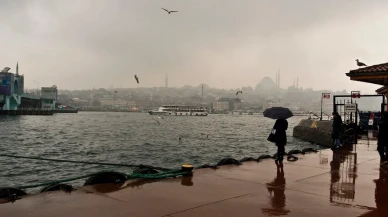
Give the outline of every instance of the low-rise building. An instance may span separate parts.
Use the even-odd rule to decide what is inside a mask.
[[[229,101],[215,101],[217,102],[213,102],[213,110],[216,111],[228,111],[229,109],[230,104]]]
[[[101,105],[106,106],[115,106],[122,107],[126,106],[127,107],[136,106],[136,101],[126,100],[121,99],[107,98],[99,98],[98,100],[100,101]]]
[[[42,108],[47,109],[55,109],[55,106],[57,102],[58,96],[58,91],[57,86],[53,85],[52,87],[43,87],[41,88],[41,92]]]
[[[228,102],[229,107],[228,108],[227,110],[230,111],[241,109],[242,106],[241,101],[239,98],[230,98],[222,97],[217,100],[217,102]]]

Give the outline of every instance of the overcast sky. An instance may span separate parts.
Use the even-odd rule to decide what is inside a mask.
[[[0,39],[1,43],[0,67],[10,66],[14,72],[16,62],[19,61],[20,73],[25,75],[25,85],[30,88],[37,87],[33,80],[40,82],[40,86],[50,86],[55,84],[61,89],[89,89],[93,87],[142,87],[163,86],[166,72],[169,76],[169,86],[197,85],[202,82],[218,88],[235,88],[245,86],[255,86],[264,76],[271,76],[275,81],[276,71],[280,68],[281,78],[280,84],[284,89],[292,84],[299,75],[299,86],[317,89],[354,90],[371,93],[380,86],[352,81],[345,75],[349,70],[357,68],[355,58],[369,65],[388,62],[388,1],[384,0],[365,1],[359,0],[196,0],[0,0]],[[180,11],[171,15],[160,8]],[[138,86],[133,77],[136,73],[141,78]]]

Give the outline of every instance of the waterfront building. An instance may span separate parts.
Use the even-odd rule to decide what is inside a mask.
[[[122,99],[106,98],[99,98],[98,100],[100,101],[101,105],[106,106],[114,106],[121,107],[136,106],[136,101],[126,100]]]
[[[214,101],[212,106],[214,111],[229,111],[230,104],[229,101],[216,101],[215,103]]]
[[[19,75],[18,70],[18,66],[17,64],[16,70],[16,74],[9,72],[10,68],[9,67],[5,67],[4,69],[0,71],[0,110],[17,110],[18,107],[21,103],[21,99],[22,95],[24,92],[24,75]]]
[[[237,98],[230,98],[226,97],[222,97],[218,99],[217,102],[228,102],[229,108],[226,110],[232,111],[237,109],[241,109],[242,108],[241,99]],[[226,103],[225,104],[226,106]]]
[[[42,87],[41,90],[41,100],[42,108],[45,109],[55,109],[56,104],[58,100],[58,90],[56,85],[51,86],[53,87]]]

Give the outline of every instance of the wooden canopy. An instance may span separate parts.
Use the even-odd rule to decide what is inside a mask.
[[[348,73],[345,74],[350,77],[351,81],[352,80],[369,83],[381,85],[388,86],[388,63],[384,63],[382,64],[374,65],[352,70]]]

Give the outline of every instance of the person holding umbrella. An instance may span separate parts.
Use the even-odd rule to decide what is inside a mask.
[[[285,119],[292,117],[293,115],[291,111],[287,108],[279,107],[274,107],[267,109],[263,112],[264,116],[272,119],[276,119],[273,129],[269,137],[268,136],[268,140],[275,143],[277,147],[277,157],[274,162],[278,165],[279,162],[282,167],[283,158],[285,153],[285,146],[287,142],[287,138],[286,131],[288,128],[288,121]]]

